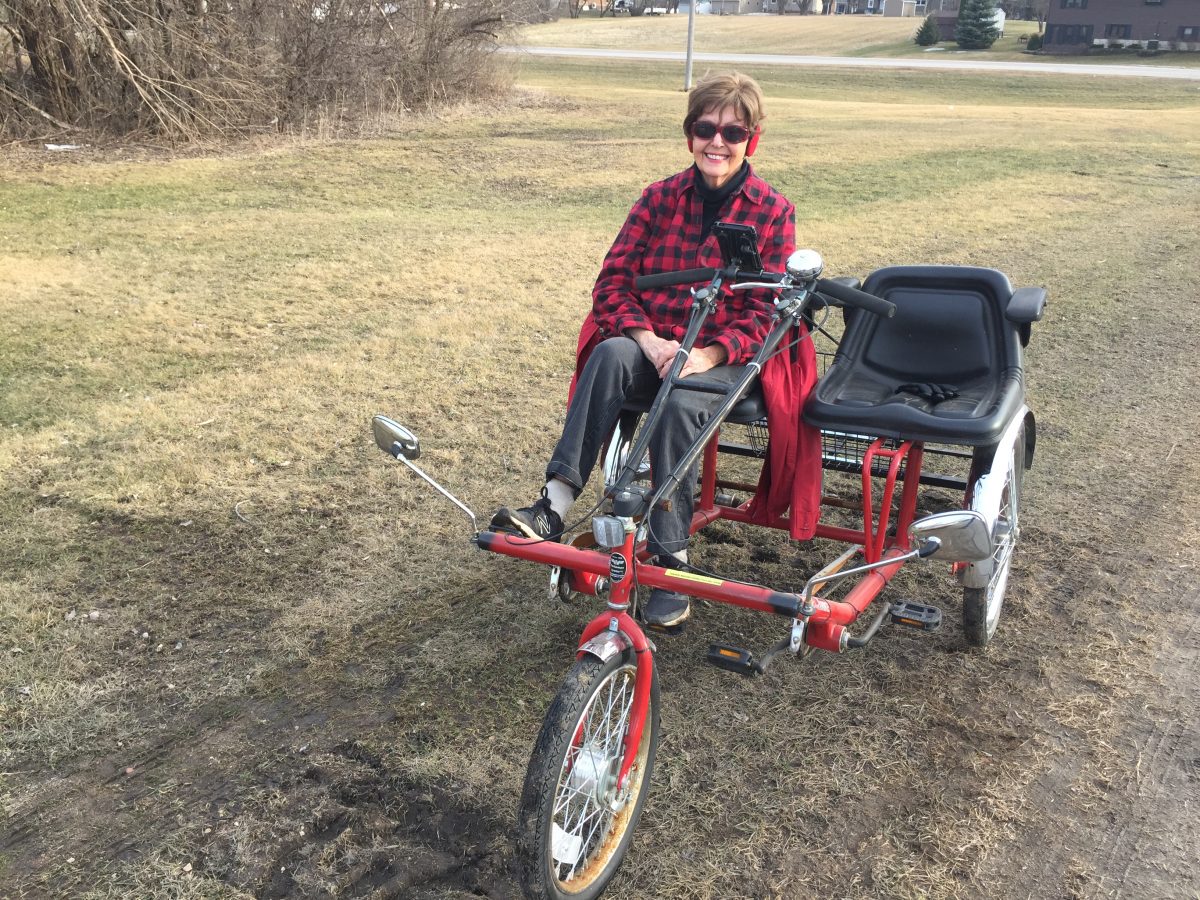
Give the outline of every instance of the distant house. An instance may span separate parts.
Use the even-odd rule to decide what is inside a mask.
[[[883,0],[883,15],[887,17],[912,17],[925,16],[926,4],[923,0],[918,4],[917,0]]]
[[[912,16],[923,17],[932,14],[946,13],[956,17],[959,9],[960,0],[881,0],[884,16],[895,17],[899,16],[904,17]]]
[[[953,41],[958,13],[960,0],[926,0],[922,7],[918,7],[915,15],[923,17],[932,14],[939,30],[940,41]]]
[[[820,15],[834,12],[834,0],[793,0],[784,0],[784,12],[788,14]],[[756,5],[752,3],[752,12],[761,6],[761,11],[769,13],[778,13],[778,0],[756,0]]]
[[[1096,47],[1115,49],[1133,47],[1156,50],[1200,51],[1200,3],[1195,0],[1051,0],[1045,27],[1043,51],[1049,53],[1085,53]]]

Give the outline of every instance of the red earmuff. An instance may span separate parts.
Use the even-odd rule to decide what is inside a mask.
[[[745,155],[749,157],[753,155],[757,147],[761,133],[761,128],[756,126],[749,139]]]

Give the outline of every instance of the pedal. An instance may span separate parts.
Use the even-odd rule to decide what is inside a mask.
[[[716,667],[747,676],[753,676],[761,673],[761,668],[755,661],[752,653],[744,649],[721,643],[710,644],[705,660]]]
[[[936,607],[913,603],[908,601],[899,601],[892,604],[890,610],[890,618],[892,623],[931,632],[940,629],[942,618],[942,611]]]

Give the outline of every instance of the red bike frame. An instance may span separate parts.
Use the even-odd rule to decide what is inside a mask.
[[[635,653],[637,670],[631,720],[619,781],[623,787],[638,749],[648,707],[654,660],[651,645],[636,621],[628,613],[635,586],[662,588],[702,599],[805,620],[804,641],[809,646],[836,653],[845,647],[845,631],[878,596],[903,564],[903,558],[865,573],[842,600],[827,600],[814,593],[805,612],[804,598],[798,594],[661,567],[648,562],[644,544],[637,544],[634,530],[627,530],[624,546],[607,552],[592,545],[578,546],[482,531],[476,540],[481,549],[561,568],[575,590],[593,595],[607,591],[609,609],[592,619],[582,633],[578,651],[606,629],[623,635]],[[857,551],[867,564],[903,556],[909,551],[908,532],[915,516],[923,449],[920,443],[904,442],[890,449],[883,439],[875,439],[866,450],[862,465],[862,528],[855,529],[818,523],[816,536],[852,544],[855,548],[813,577],[829,576],[845,565]],[[692,534],[719,519],[750,524],[748,501],[736,507],[716,502],[716,488],[748,487],[716,479],[718,438],[715,434],[704,450],[699,499],[691,523]],[[785,515],[770,523],[769,527],[787,530],[790,522]],[[877,506],[875,477],[884,479]],[[824,497],[823,506],[841,506],[834,498]],[[892,529],[893,507],[897,507],[895,525]]]

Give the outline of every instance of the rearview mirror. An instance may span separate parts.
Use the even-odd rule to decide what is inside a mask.
[[[371,420],[375,442],[380,449],[394,457],[415,460],[420,457],[420,448],[418,439],[409,429],[384,416],[377,415]]]
[[[914,545],[921,546],[934,537],[940,544],[934,552],[939,558],[952,562],[977,562],[988,558],[993,554],[990,530],[983,515],[973,510],[943,512],[925,517],[913,523],[908,533]]]

